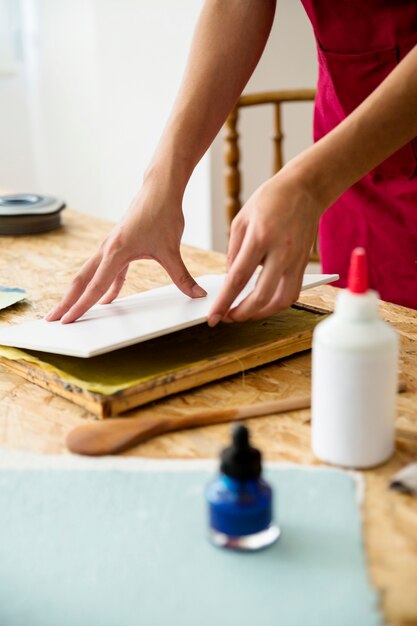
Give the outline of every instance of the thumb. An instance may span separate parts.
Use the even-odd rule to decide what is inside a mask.
[[[207,293],[203,288],[199,286],[189,272],[182,259],[179,250],[178,253],[167,259],[163,265],[174,283],[183,293],[192,298],[206,297]]]

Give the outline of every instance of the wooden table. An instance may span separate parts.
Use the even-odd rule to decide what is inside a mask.
[[[384,302],[381,314],[398,329],[401,335],[401,371],[408,390],[398,398],[396,452],[391,461],[382,467],[365,472],[366,490],[364,505],[364,537],[372,582],[381,592],[383,610],[388,623],[404,626],[417,625],[417,498],[393,493],[387,489],[388,478],[405,464],[417,458],[417,312]],[[64,226],[57,231],[32,237],[0,237],[0,283],[28,289],[29,304],[21,304],[0,313],[0,320],[23,321],[43,316],[57,301],[74,273],[109,231],[112,226],[107,222],[68,210],[63,215]],[[3,448],[13,448],[45,454],[67,454],[64,442],[68,431],[92,416],[83,409],[32,384],[0,368],[0,443]],[[136,411],[141,414],[191,411],[198,407],[231,406],[308,393],[310,386],[310,353],[303,354],[181,394]],[[255,444],[261,448],[266,459],[308,464],[316,464],[310,448],[310,414],[307,410],[282,415],[252,419],[249,423]],[[162,436],[138,447],[126,454],[146,457],[195,458],[216,456],[229,439],[229,425],[219,425]],[[168,283],[169,279],[163,269],[151,260],[132,263],[122,295]],[[183,254],[186,264],[194,275],[223,271],[226,259],[221,254],[184,247]],[[325,308],[332,308],[336,289],[327,286],[314,289],[303,295],[301,301]]]

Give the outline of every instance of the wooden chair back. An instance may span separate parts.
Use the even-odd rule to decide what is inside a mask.
[[[238,130],[239,112],[240,108],[269,104],[273,106],[274,114],[274,131],[272,139],[274,147],[273,175],[283,167],[282,143],[284,138],[282,126],[281,104],[291,102],[313,101],[316,93],[314,89],[296,89],[294,90],[285,90],[247,94],[240,97],[225,123],[224,147],[225,179],[226,200],[225,209],[229,225],[242,207],[240,198],[241,186],[239,135]],[[319,262],[318,240],[317,234],[310,255],[310,262]]]

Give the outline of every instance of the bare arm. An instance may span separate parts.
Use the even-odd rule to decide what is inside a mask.
[[[76,276],[59,305],[47,315],[48,320],[74,321],[99,300],[108,303],[117,296],[122,286],[130,261],[141,258],[154,258],[165,268],[176,285],[189,296],[197,297],[205,294],[190,275],[181,258],[179,248],[184,225],[182,211],[182,198],[187,183],[195,166],[208,148],[252,73],[266,44],[274,18],[275,0],[206,0],[196,28],[184,77],[172,112],[150,165],[145,175],[142,187],[133,202],[126,216],[105,241],[93,257],[89,259]]]
[[[417,45],[383,82],[358,108],[330,133],[304,153],[301,158],[295,159],[293,165],[302,169],[303,175],[310,180],[310,185],[321,198],[326,208],[332,203],[348,188],[379,164],[417,135]]]
[[[196,27],[183,80],[175,104],[151,165],[156,168],[176,167],[179,156],[183,166],[183,185],[187,183],[193,169],[211,144],[254,70],[264,49],[272,26],[275,10],[276,0],[208,0],[204,6]]]
[[[234,220],[229,247],[230,270],[224,287],[209,316],[209,323],[213,325],[226,316],[235,321],[262,318],[290,305],[298,296],[305,267],[320,215],[347,189],[385,159],[417,135],[417,47],[415,47],[398,66],[362,104],[336,128],[313,146],[299,155],[255,192]],[[231,305],[259,264],[264,265],[255,290],[237,307],[229,312]]]

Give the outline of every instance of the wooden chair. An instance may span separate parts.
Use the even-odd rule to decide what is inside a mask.
[[[313,101],[316,93],[314,89],[297,89],[257,93],[244,95],[240,97],[236,105],[228,117],[225,124],[224,146],[225,178],[226,199],[225,208],[229,226],[241,207],[240,195],[241,189],[241,177],[239,165],[240,153],[238,142],[239,134],[237,129],[239,117],[239,110],[244,107],[271,104],[274,108],[274,134],[272,138],[274,146],[274,152],[273,175],[283,167],[282,142],[284,135],[282,129],[281,107],[282,103],[290,102]],[[317,234],[310,255],[310,262],[319,262],[318,240]]]

